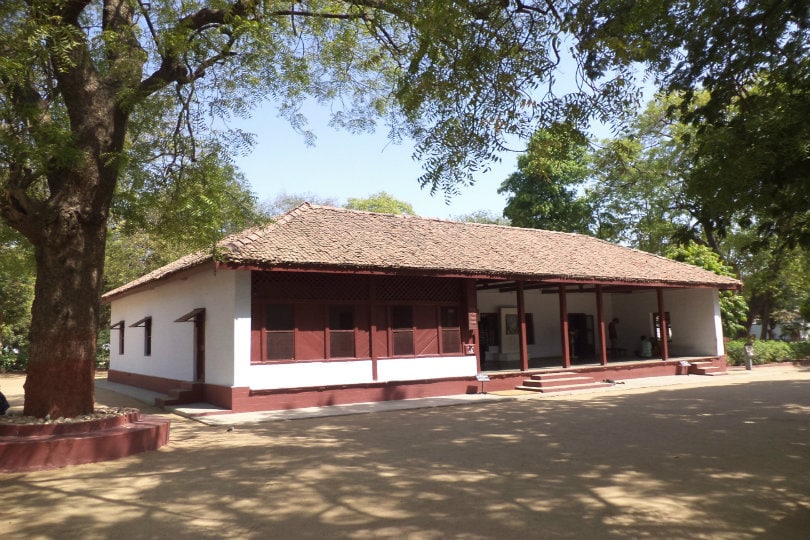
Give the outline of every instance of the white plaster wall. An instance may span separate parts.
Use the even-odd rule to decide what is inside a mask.
[[[559,298],[557,294],[542,294],[540,290],[527,290],[524,296],[526,312],[533,315],[535,343],[528,346],[529,357],[540,357],[555,356],[561,354],[561,342],[559,318]]]
[[[658,311],[657,292],[653,289],[650,290],[635,290],[630,294],[612,294],[612,314],[605,313],[605,325],[615,317],[621,322],[617,325],[618,341],[618,347],[627,349],[630,354],[639,348],[640,338],[643,335],[649,338],[653,335],[651,314]]]
[[[371,360],[359,360],[357,361],[322,362],[306,362],[282,364],[249,365],[245,372],[247,377],[235,386],[246,386],[254,390],[264,389],[291,388],[347,384],[359,384],[372,382],[372,371]]]
[[[446,378],[452,377],[473,376],[477,374],[477,364],[475,356],[462,356],[458,357],[428,357],[393,359],[378,359],[378,381],[398,381]]]
[[[134,373],[187,381],[192,381],[194,376],[193,339],[193,322],[175,323],[175,319],[196,308],[206,308],[205,379],[210,383],[231,386],[233,379],[235,285],[238,273],[246,275],[249,283],[249,273],[226,270],[213,271],[213,266],[189,277],[170,281],[111,302],[111,320],[113,324],[123,319],[125,323],[125,350],[123,355],[118,354],[118,330],[111,330],[111,369]],[[152,316],[152,356],[144,356],[143,337],[144,328],[130,328],[129,325],[147,316]]]
[[[713,289],[674,289],[665,291],[664,296],[665,309],[670,312],[673,330],[670,351],[673,356],[691,356],[718,355],[723,354],[722,327],[720,316],[718,292]]]
[[[251,357],[251,338],[252,314],[251,303],[252,299],[251,292],[251,272],[236,272],[234,287],[233,354],[232,368],[233,370],[232,385],[238,387],[250,386],[251,379],[254,375],[250,361]]]
[[[307,387],[348,384],[364,384],[374,382],[371,360],[356,360],[358,361],[310,362],[249,366],[247,383],[236,386],[247,386],[254,390],[267,389]],[[475,355],[462,357],[437,357],[386,359],[378,360],[378,382],[417,380],[467,376],[474,376],[477,371]]]

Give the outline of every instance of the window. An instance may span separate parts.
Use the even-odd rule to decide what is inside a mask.
[[[440,352],[444,354],[451,353],[461,353],[461,348],[460,329],[458,308],[454,307],[440,307],[440,328],[441,348]]]
[[[111,326],[111,330],[118,330],[119,332],[118,349],[118,353],[123,356],[124,352],[124,344],[125,324],[123,320]]]
[[[265,356],[267,360],[290,360],[294,359],[294,313],[292,304],[270,304],[266,306],[265,317]]]
[[[414,337],[413,310],[411,306],[393,306],[391,309],[391,323],[393,347],[393,356],[400,356],[415,355]]]
[[[653,334],[655,341],[660,341],[661,337],[661,332],[660,315],[657,311],[651,314],[652,318]],[[667,341],[670,342],[672,341],[672,332],[671,321],[669,312],[665,312],[665,318],[667,329]]]
[[[335,305],[329,307],[329,352],[330,358],[351,358],[355,357],[355,335],[354,308],[350,305]]]
[[[152,316],[147,316],[129,326],[131,327],[140,327],[144,328],[144,356],[151,356],[152,336]]]

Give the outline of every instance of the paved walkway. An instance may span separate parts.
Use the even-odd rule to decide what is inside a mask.
[[[450,396],[387,401],[282,410],[236,413],[228,413],[219,408],[206,403],[196,403],[177,406],[168,406],[167,410],[181,416],[195,420],[207,425],[222,426],[231,426],[283,420],[350,415],[377,412],[430,408],[496,401],[547,398],[553,396],[602,393],[611,389],[590,389],[547,394],[524,391],[510,391],[489,393],[465,394]],[[612,389],[623,390],[671,386],[712,384],[712,377],[696,375],[679,375],[619,380]],[[105,379],[97,379],[96,387],[130,396],[146,404],[153,405],[156,397],[167,397],[159,393],[131,386],[110,382]],[[733,369],[721,377],[752,376],[752,372],[737,369]],[[780,366],[767,366],[759,369],[779,369]]]

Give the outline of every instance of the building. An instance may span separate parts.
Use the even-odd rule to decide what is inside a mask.
[[[304,204],[269,224],[222,239],[216,252],[199,252],[180,259],[104,295],[112,314],[110,380],[167,393],[181,388],[180,401],[204,401],[237,412],[456,394],[478,390],[477,374],[487,373],[489,390],[513,388],[535,373],[578,371],[622,378],[679,373],[683,359],[700,359],[725,369],[718,290],[739,288],[740,282],[699,268],[582,235],[338,209]],[[634,353],[643,334],[654,341],[653,358],[637,358]],[[618,318],[618,338],[609,345],[605,327]]]

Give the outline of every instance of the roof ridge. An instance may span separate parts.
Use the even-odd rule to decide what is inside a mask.
[[[467,221],[461,221],[453,219],[433,216],[423,216],[419,215],[378,212],[337,207],[326,205],[303,203],[308,205],[313,209],[317,209],[349,213],[390,217],[402,219],[410,219],[423,221],[457,225],[483,227],[498,228],[514,230],[536,231],[544,234],[551,233],[549,234],[569,235],[582,237],[597,238],[590,235],[581,233],[563,231],[559,231],[494,223],[483,223]]]

